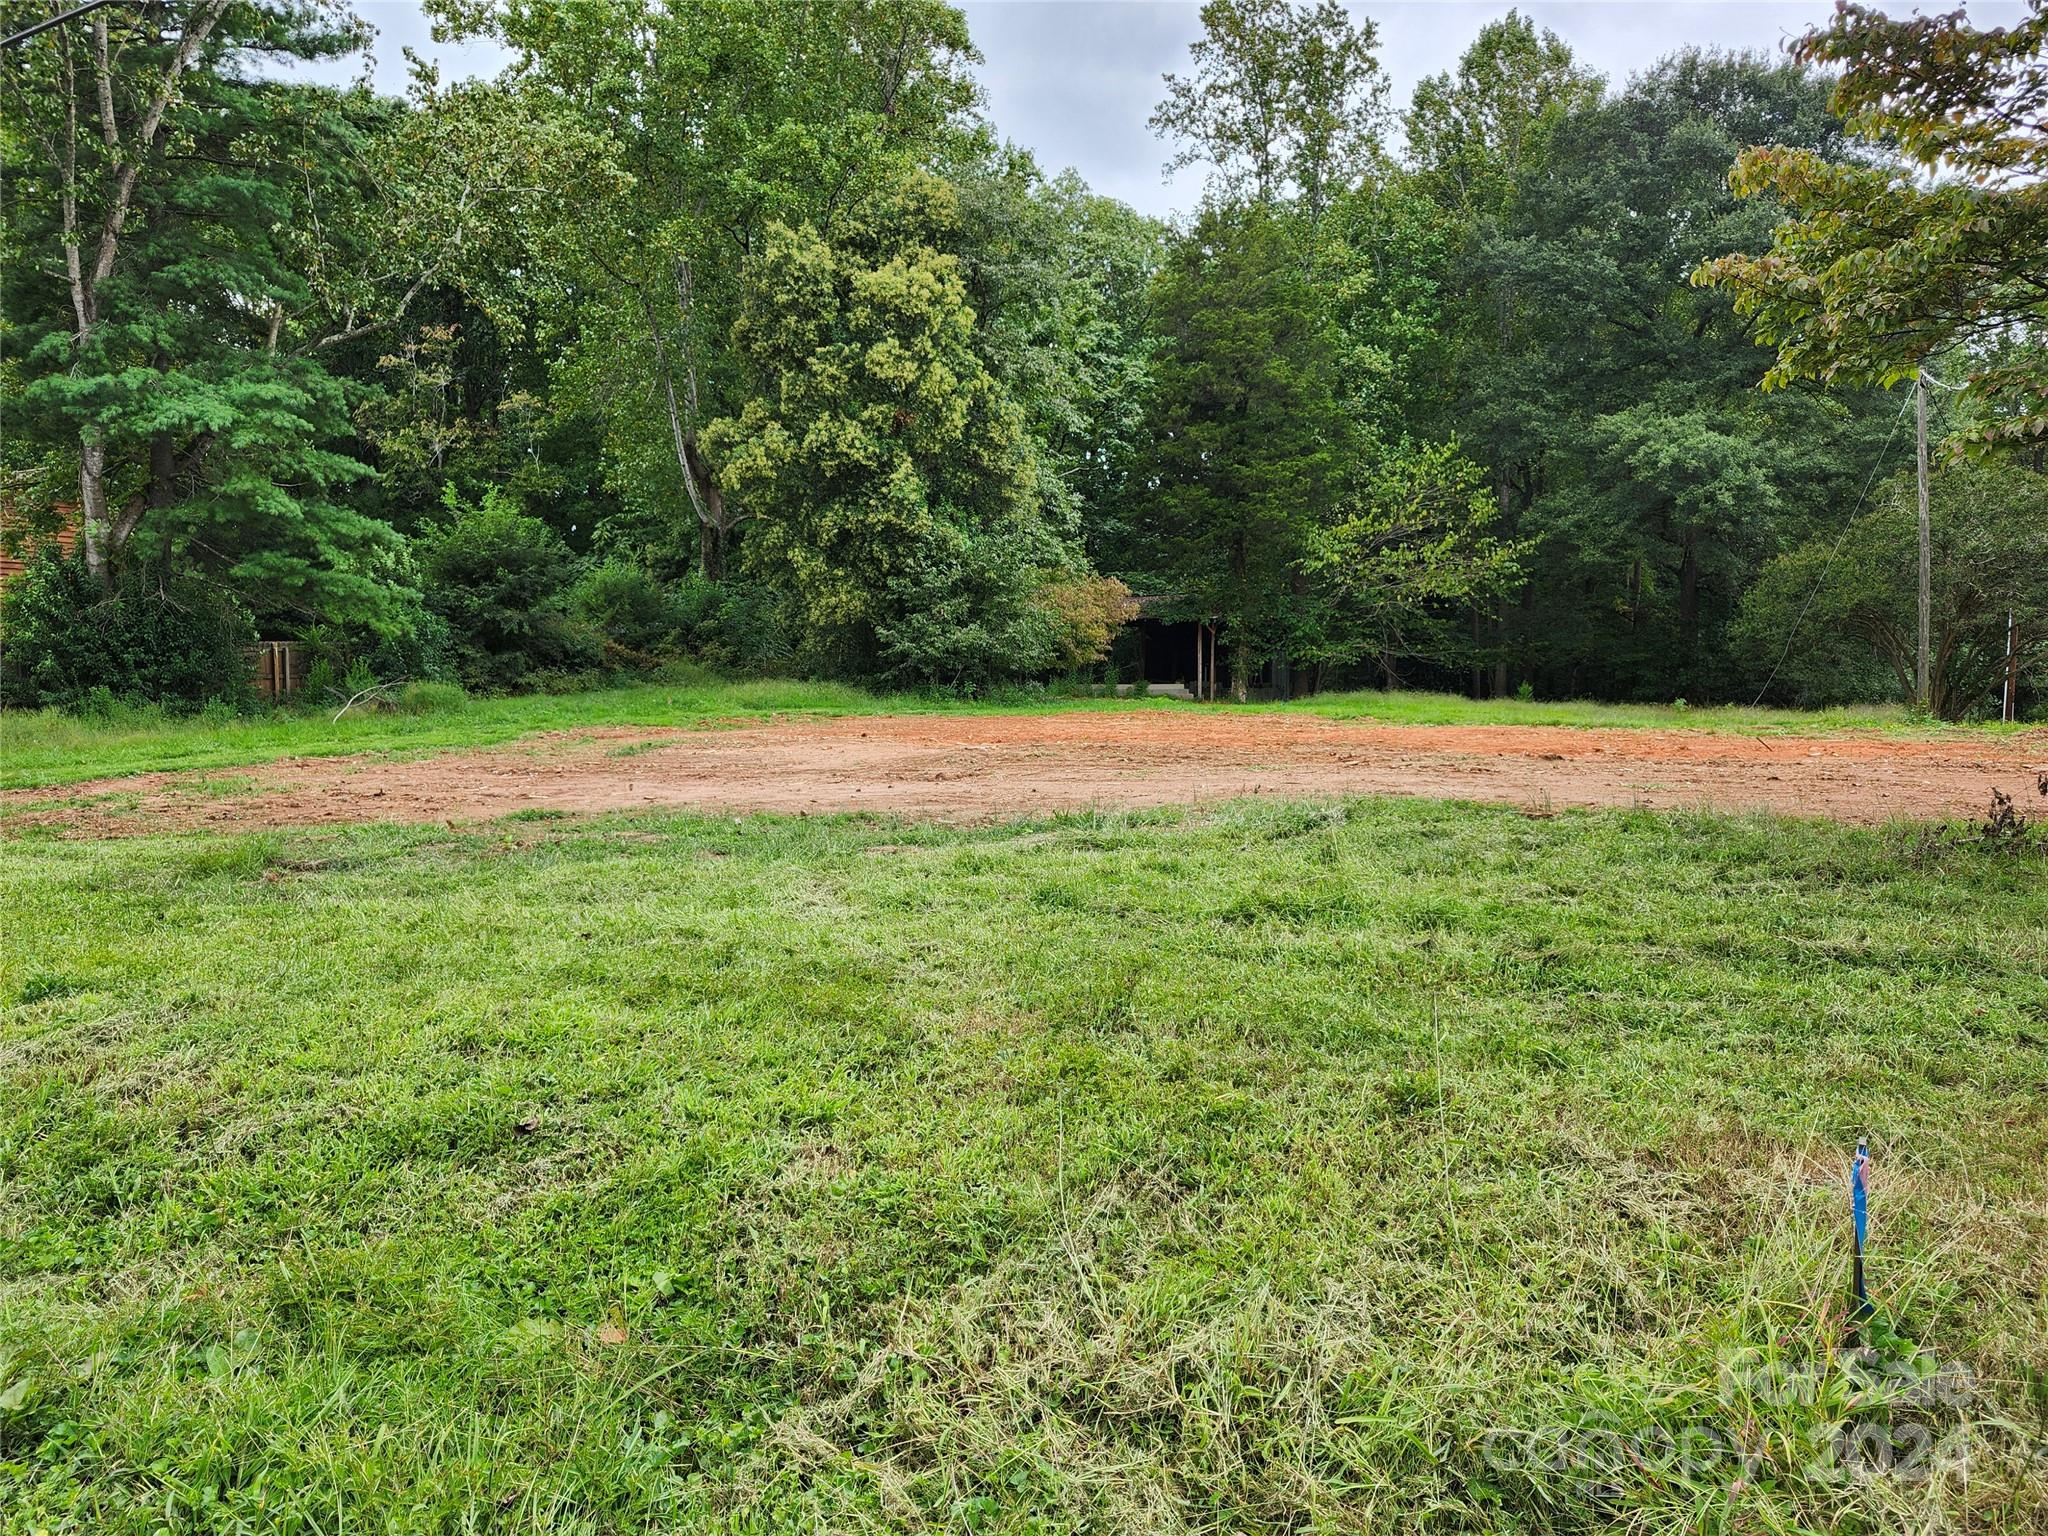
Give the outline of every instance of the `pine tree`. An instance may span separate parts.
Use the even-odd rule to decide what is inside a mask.
[[[1335,338],[1278,216],[1258,206],[1209,206],[1169,258],[1154,288],[1154,313],[1160,331],[1151,414],[1158,572],[1189,617],[1219,618],[1235,696],[1244,700],[1260,658],[1288,648],[1305,610],[1297,574],[1313,530],[1328,520],[1347,427],[1335,391]]]
[[[335,349],[374,329],[391,283],[363,218],[375,188],[364,158],[392,109],[366,94],[286,82],[282,65],[347,56],[365,43],[363,24],[326,0],[255,4],[199,0],[180,7],[110,7],[62,24],[8,54],[3,82],[10,127],[0,143],[13,200],[5,286],[6,319],[23,365],[7,428],[76,465],[81,544],[92,573],[110,584],[124,565],[158,558],[213,570],[263,614],[377,621],[396,613],[396,536],[346,499],[370,470],[346,451],[351,433],[344,385],[327,366]],[[31,12],[8,5],[9,28]]]

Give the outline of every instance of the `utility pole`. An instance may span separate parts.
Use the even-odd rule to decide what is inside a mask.
[[[1918,619],[1916,685],[1917,700],[1921,709],[1931,709],[1930,671],[1931,593],[1931,529],[1929,484],[1926,375],[1924,370],[1916,370],[1917,489],[1918,511]]]
[[[2018,662],[2015,612],[2008,610],[2008,642],[2006,660],[2006,674],[2004,682],[2002,718],[2007,723],[2017,722]]]

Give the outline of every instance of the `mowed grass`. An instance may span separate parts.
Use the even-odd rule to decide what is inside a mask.
[[[1423,801],[1256,805],[967,829],[805,819],[524,820],[484,827],[5,844],[0,1116],[0,1524],[10,1532],[634,1532],[2039,1531],[2048,1520],[2048,886],[2039,857],[1819,824],[1614,813],[1544,819]],[[1873,1341],[1947,1389],[1915,1394],[1844,1353],[1848,1157],[1859,1134],[1873,1144]],[[1833,1453],[1844,1432],[1906,1438],[1899,1475],[1851,1475]]]
[[[387,708],[276,710],[220,719],[176,718],[155,709],[117,709],[111,718],[95,719],[55,710],[0,712],[0,789],[54,785],[138,773],[246,766],[285,757],[395,751],[432,751],[501,744],[538,732],[613,727],[670,727],[856,714],[1001,713],[1206,709],[1289,713],[1391,724],[1506,725],[1681,729],[1761,735],[1871,730],[1917,736],[2026,730],[2028,726],[1943,726],[1883,705],[1823,711],[1467,699],[1456,695],[1409,691],[1335,693],[1287,703],[1204,704],[1150,697],[1105,697],[1084,692],[1016,691],[974,701],[946,695],[878,694],[845,685],[791,680],[730,680],[679,667],[674,678],[578,693],[469,699],[411,714]]]
[[[1404,690],[1347,692],[1307,697],[1277,708],[1335,719],[1366,719],[1388,724],[1526,726],[1628,729],[1685,730],[1760,736],[1827,734],[1848,731],[1931,737],[1965,733],[2004,734],[2028,728],[1995,722],[1961,725],[1932,721],[1894,705],[1863,705],[1803,710],[1733,704],[1694,706],[1679,702],[1664,704],[1615,704],[1590,701],[1476,700],[1454,694]]]
[[[336,716],[335,707],[264,711],[218,719],[170,716],[155,708],[118,708],[110,718],[93,718],[57,710],[7,711],[0,718],[0,788],[34,787],[145,772],[196,770],[249,765],[291,756],[322,756],[371,751],[427,751],[502,744],[537,732],[625,725],[676,725],[771,716],[844,714],[874,706],[873,696],[846,686],[781,680],[739,681],[686,675],[674,681],[572,693],[468,699],[414,713],[364,707]]]

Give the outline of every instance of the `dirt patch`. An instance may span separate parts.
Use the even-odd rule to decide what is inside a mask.
[[[2027,805],[2048,759],[2048,732],[1998,740],[1911,741],[1877,735],[1760,738],[1694,732],[1526,727],[1395,726],[1195,709],[1029,716],[894,716],[775,723],[712,731],[690,728],[605,729],[537,736],[509,746],[410,759],[381,756],[291,759],[235,771],[248,789],[193,791],[202,775],[154,774],[0,795],[9,823],[55,825],[79,835],[114,835],[175,827],[239,829],[358,822],[492,819],[522,812],[698,811],[812,813],[859,811],[918,818],[984,820],[1080,809],[1195,803],[1259,794],[1300,797],[1394,794],[1498,802],[1533,811],[1606,806],[1766,811],[1865,822],[1981,814],[1997,787]]]

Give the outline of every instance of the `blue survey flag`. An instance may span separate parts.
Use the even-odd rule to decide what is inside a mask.
[[[1869,1159],[1866,1140],[1859,1140],[1852,1168],[1852,1204],[1856,1246],[1860,1251],[1866,1243],[1868,1219],[1867,1207],[1866,1170]]]
[[[1864,1268],[1864,1254],[1868,1222],[1866,1174],[1869,1157],[1866,1139],[1859,1138],[1852,1168],[1852,1208],[1854,1239],[1852,1262],[1853,1318],[1859,1321],[1873,1315],[1867,1292]],[[1852,1322],[1852,1341],[1855,1336]]]

